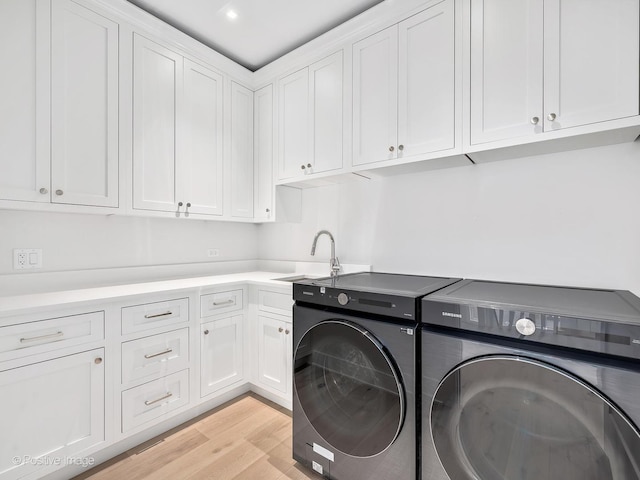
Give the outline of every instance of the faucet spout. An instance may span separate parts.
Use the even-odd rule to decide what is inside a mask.
[[[327,235],[329,238],[331,243],[330,274],[332,277],[337,275],[341,268],[339,261],[335,254],[335,241],[333,235],[327,230],[321,230],[317,232],[313,240],[310,254],[314,257],[318,240],[321,235]]]

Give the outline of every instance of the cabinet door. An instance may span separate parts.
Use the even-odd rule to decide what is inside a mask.
[[[274,133],[273,96],[273,85],[268,85],[254,93],[254,214],[254,218],[262,220],[271,219],[273,214],[273,137]]]
[[[475,144],[534,134],[542,132],[543,102],[543,3],[539,0],[471,0],[471,143]]]
[[[203,397],[238,382],[243,379],[243,342],[242,329],[243,315],[238,315],[201,324],[201,349],[200,353],[201,369],[201,396]]]
[[[398,101],[397,95],[398,77],[398,26],[394,25],[353,45],[353,165],[359,165],[396,158]]]
[[[343,70],[343,52],[340,51],[320,61],[313,64],[309,67],[309,125],[310,131],[309,135],[310,147],[309,155],[311,167],[307,173],[322,172],[341,168],[343,164]]]
[[[134,33],[133,96],[133,207],[139,209],[173,211],[177,209],[176,188],[176,169],[177,127],[178,109],[182,87],[183,60],[181,56]]]
[[[50,9],[48,0],[1,0],[0,5],[0,31],[2,35],[2,46],[0,50],[0,63],[6,67],[0,79],[0,199],[45,202],[50,202],[50,137],[49,130],[50,76],[49,72],[50,26]]]
[[[1,372],[0,373],[0,422],[3,432],[3,440],[0,444],[0,474],[16,478],[26,475],[38,468],[37,463],[41,465],[53,465],[55,460],[69,456],[76,456],[83,451],[104,441],[105,437],[104,398],[105,393],[104,376],[104,349],[98,349]],[[23,464],[11,460],[16,457],[23,459],[30,457],[31,461]]]
[[[639,111],[639,0],[591,0],[587,1],[573,0],[544,0],[544,84],[545,88],[544,109],[544,130],[553,130],[638,115]]]
[[[253,218],[253,213],[253,102],[253,92],[235,82],[231,82],[231,150],[230,154],[231,164],[231,213],[232,217]]]
[[[184,64],[184,103],[183,116],[180,120],[181,136],[180,155],[178,160],[177,171],[179,190],[177,200],[182,202],[186,206],[189,202],[188,212],[213,215],[223,215],[223,77],[218,73],[185,59]]]
[[[398,122],[398,156],[403,157],[455,148],[455,45],[454,0],[447,0],[400,23],[399,28],[399,87]]]
[[[258,316],[259,325],[258,336],[258,381],[264,385],[284,394],[290,392],[290,380],[291,361],[290,357],[291,349],[289,345],[291,342],[291,325],[279,320],[264,316]]]
[[[51,172],[52,202],[112,207],[118,207],[118,24],[69,0],[55,0],[52,6],[52,105]]]
[[[280,80],[278,85],[279,101],[279,121],[278,176],[281,180],[295,177],[303,174],[309,161],[309,137],[308,123],[309,119],[308,84],[308,68],[305,68]]]

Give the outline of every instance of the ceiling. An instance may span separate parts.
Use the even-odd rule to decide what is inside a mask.
[[[249,69],[254,71],[327,31],[379,3],[384,0],[179,0],[127,0]]]

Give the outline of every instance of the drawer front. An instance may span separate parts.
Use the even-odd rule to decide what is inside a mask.
[[[189,403],[189,370],[187,369],[122,392],[122,431],[127,432],[145,423],[158,418]]]
[[[258,307],[260,311],[269,312],[288,316],[292,316],[292,306],[294,302],[292,297],[292,293],[284,293],[265,290],[259,290],[258,297]]]
[[[201,296],[201,317],[211,316],[239,310],[243,309],[243,290],[241,289],[215,293]]]
[[[32,322],[0,328],[0,361],[23,357],[34,354],[47,352],[96,341],[104,339],[104,311],[95,312]]]
[[[122,343],[122,384],[142,380],[152,380],[189,367],[189,328],[182,329]]]
[[[122,308],[122,335],[143,331],[150,329],[174,325],[179,326],[188,323],[189,319],[188,306],[188,298],[152,303]]]

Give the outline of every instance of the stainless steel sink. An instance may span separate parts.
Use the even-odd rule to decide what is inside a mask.
[[[301,280],[311,280],[319,278],[320,277],[312,277],[304,275],[293,275],[295,276],[282,277],[272,279],[278,281],[293,282]]]

